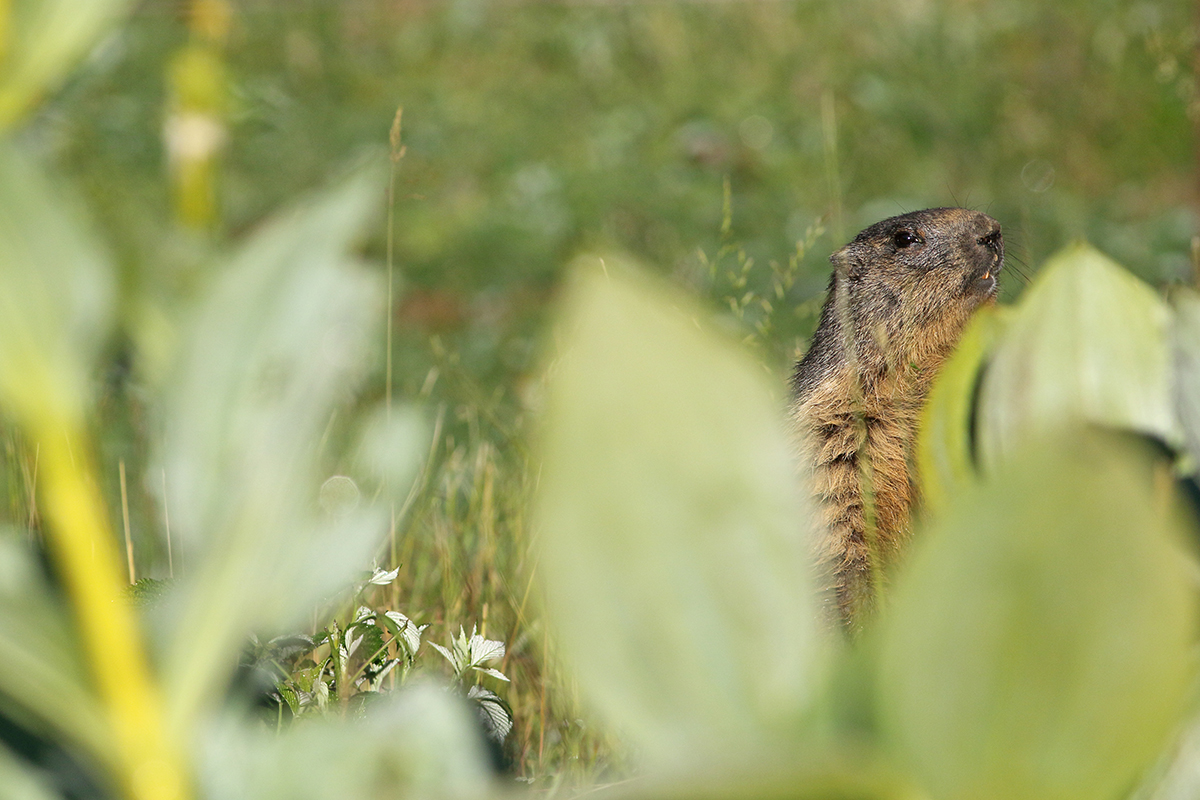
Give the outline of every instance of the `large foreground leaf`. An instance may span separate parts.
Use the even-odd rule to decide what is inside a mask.
[[[377,182],[363,173],[334,190],[286,214],[256,234],[237,254],[203,301],[185,336],[182,359],[168,405],[164,456],[171,516],[187,578],[171,615],[172,638],[165,667],[173,723],[185,730],[200,707],[216,701],[247,634],[298,623],[320,599],[349,583],[356,572],[368,568],[373,545],[387,528],[386,511],[378,504],[356,504],[357,494],[323,512],[319,504],[319,442],[337,407],[350,395],[367,365],[368,344],[381,326],[381,289],[370,275],[348,263],[346,254],[377,197]],[[411,464],[420,445],[393,454]]]
[[[56,731],[70,742],[84,747],[103,761],[113,758],[110,731],[87,679],[70,621],[64,611],[53,599],[34,557],[17,538],[20,534],[4,529],[0,534],[0,692],[3,696],[0,706],[10,715],[22,719],[28,726]]]
[[[901,751],[939,800],[1100,800],[1118,797],[1160,750],[1182,714],[1195,671],[1196,598],[1168,472],[1139,449],[1080,435],[1054,450],[1027,451],[1007,464],[989,484],[963,494],[937,526],[926,532],[896,588],[884,623],[881,680],[884,722]]]
[[[80,207],[63,187],[56,185],[25,151],[0,140],[0,401],[25,424],[54,420],[56,424],[79,421],[85,408],[93,356],[102,344],[111,316],[113,289],[111,265],[104,251],[90,233]]]
[[[1002,343],[996,348],[984,378],[978,416],[981,451],[985,464],[993,466],[1023,443],[1070,423],[1086,422],[1151,434],[1173,444],[1179,440],[1179,428],[1171,403],[1170,310],[1152,289],[1097,251],[1080,243],[1051,258],[1010,318]]]
[[[703,327],[684,299],[609,263],[607,270],[581,269],[565,306],[561,354],[551,369],[541,434],[539,529],[544,546],[539,568],[557,635],[590,698],[658,763],[693,762],[729,748],[751,748],[779,739],[803,710],[813,688],[817,642],[802,511],[775,400],[752,361]]]
[[[62,80],[100,35],[124,14],[133,0],[11,0],[0,6],[4,26],[0,30],[0,128],[8,127]]]
[[[200,782],[204,796],[232,800],[473,800],[487,796],[490,780],[483,751],[481,735],[465,702],[443,690],[428,686],[417,686],[378,700],[354,719],[330,719],[291,726],[280,734],[260,726],[229,722],[213,731],[202,749]]]
[[[50,789],[46,780],[32,770],[6,747],[0,745],[0,796],[8,800],[58,800],[62,795]]]

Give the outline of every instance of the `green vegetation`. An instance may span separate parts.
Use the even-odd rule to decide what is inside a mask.
[[[1198,111],[1192,9],[1175,2],[823,2],[587,4],[270,0],[0,0],[0,481],[0,735],[0,795],[20,797],[234,798],[479,797],[518,789],[567,797],[579,789],[640,797],[985,798],[1167,797],[1194,793],[1194,514],[1173,488],[1200,465],[1200,301],[1186,288],[1196,273],[1193,130]],[[919,545],[868,635],[852,646],[820,629],[807,581],[802,507],[778,422],[788,366],[815,325],[832,249],[863,225],[902,210],[955,203],[983,208],[1006,225],[1005,311],[979,319],[934,392],[918,459],[927,495]],[[487,738],[507,773],[490,774]]]

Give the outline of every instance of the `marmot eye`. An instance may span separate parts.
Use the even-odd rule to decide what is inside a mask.
[[[907,248],[922,241],[918,234],[908,230],[899,230],[894,233],[892,239],[894,246],[899,249]]]

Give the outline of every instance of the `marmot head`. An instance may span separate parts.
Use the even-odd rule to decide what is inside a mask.
[[[994,302],[997,290],[997,278],[1003,266],[1004,248],[999,222],[984,214],[961,208],[940,208],[917,211],[886,219],[863,230],[853,241],[833,254],[837,289],[846,292],[847,308],[857,334],[868,333],[874,343],[907,359],[953,346],[973,311],[983,304]],[[857,335],[861,348],[866,343]]]

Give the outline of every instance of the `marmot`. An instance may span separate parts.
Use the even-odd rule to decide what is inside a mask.
[[[1005,256],[999,223],[985,214],[960,208],[936,208],[908,213],[875,223],[830,257],[834,267],[818,328],[807,352],[795,367],[791,411],[795,437],[820,510],[817,555],[829,602],[847,626],[855,629],[873,604],[879,579],[908,538],[910,509],[918,496],[910,464],[920,413],[935,375],[956,344],[975,309],[994,302]]]

